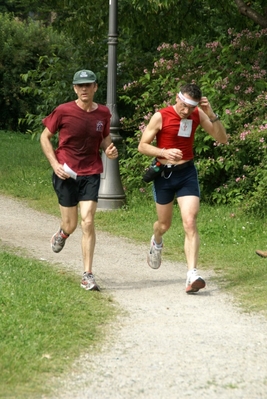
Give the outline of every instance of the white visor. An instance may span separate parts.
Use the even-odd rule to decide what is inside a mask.
[[[188,97],[186,97],[180,92],[179,91],[178,95],[180,99],[184,102],[193,106],[197,106],[198,104],[198,102],[192,100],[187,98]]]

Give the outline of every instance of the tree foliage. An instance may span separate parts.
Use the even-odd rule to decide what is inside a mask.
[[[192,38],[194,42],[199,44],[214,40],[226,34],[225,27],[235,27],[238,32],[246,28],[253,29],[256,21],[239,15],[238,10],[244,11],[243,2],[230,0],[214,5],[214,0],[118,0],[118,79],[117,87],[122,87],[130,81],[137,79],[145,68],[152,66],[159,43],[178,43],[187,38]],[[109,9],[107,0],[96,0],[88,2],[81,0],[44,0],[40,3],[36,0],[27,0],[21,1],[7,0],[1,3],[0,11],[12,13],[17,17],[28,22],[28,16],[33,21],[37,21],[40,30],[40,22],[58,32],[72,42],[75,47],[69,48],[70,68],[72,73],[72,65],[77,69],[87,67],[98,73],[100,86],[99,99],[104,103],[106,98],[107,64],[107,49],[108,17]],[[52,76],[49,71],[50,65],[53,70],[52,74],[56,80],[62,72],[61,65],[57,74],[55,65],[60,65],[59,44],[55,54],[55,60],[45,67],[44,57],[52,54],[55,43],[43,39],[43,33],[19,42],[14,60],[20,55],[20,60],[17,65],[17,81],[20,74],[27,74],[27,71],[38,71]],[[17,107],[16,99],[21,99],[20,86],[24,87],[24,83],[18,82],[8,96],[9,85],[6,83],[5,103],[11,103],[9,113],[13,115],[13,122],[8,124],[8,128],[15,128],[16,124],[15,120],[21,118],[23,113],[34,114],[33,106],[39,101],[35,98],[30,107]],[[253,1],[253,8],[245,4],[247,15],[260,16],[259,20],[266,18],[264,0]],[[19,25],[24,32],[19,35],[26,37],[33,28],[33,22]],[[8,76],[7,69],[10,61],[3,61],[4,75],[3,82],[7,82]],[[132,111],[119,101],[119,110],[128,115]],[[21,55],[30,53],[30,43],[32,43],[32,53],[28,60]],[[6,42],[9,29],[2,34],[2,42]],[[36,73],[28,73],[28,77],[35,79]],[[60,51],[64,62],[64,48]],[[30,86],[38,88],[38,81]],[[55,103],[61,96],[55,95]],[[44,94],[46,87],[42,84],[44,90],[40,96]],[[24,97],[31,94],[24,91]],[[73,59],[74,54],[77,58],[75,63]],[[8,121],[9,117],[3,120]]]
[[[77,67],[75,56],[75,47],[71,41],[65,35],[57,33],[50,28],[46,28],[35,22],[23,22],[13,18],[8,15],[0,15],[0,24],[1,28],[0,43],[0,78],[1,82],[0,93],[0,102],[1,112],[0,129],[17,130],[20,121],[20,130],[24,131],[28,128],[24,115],[31,114],[33,119],[38,114],[37,107],[40,102],[48,102],[41,95],[41,87],[40,82],[44,83],[44,76],[47,72],[46,91],[46,95],[48,98],[52,87],[55,83],[51,72],[55,66],[61,64],[57,71],[57,82],[61,82],[61,89],[58,91],[57,98],[62,100],[67,98],[66,93],[70,92],[72,75]],[[25,89],[29,85],[27,77],[35,73],[39,71],[38,80],[30,82],[31,91]],[[51,67],[50,71],[47,70],[49,64]],[[24,74],[24,80],[20,77]],[[60,63],[55,62],[60,59]]]
[[[209,201],[220,202],[239,201],[243,198],[248,198],[253,189],[256,207],[260,203],[261,193],[254,185],[260,175],[260,189],[264,189],[264,168],[259,159],[265,159],[266,81],[266,32],[260,29],[266,27],[267,15],[266,0],[245,1],[231,0],[216,3],[212,0],[118,0],[118,111],[123,120],[123,135],[129,139],[121,160],[121,170],[125,185],[129,189],[136,187],[142,189],[140,175],[148,161],[137,152],[138,135],[151,115],[157,108],[173,102],[178,82],[187,81],[197,81],[221,114],[227,128],[231,133],[228,146],[214,146],[211,140],[200,133],[196,139],[196,158],[199,167],[203,198]],[[0,12],[17,18],[1,16],[0,61],[2,128],[16,129],[19,120],[23,129],[29,129],[38,134],[41,129],[41,119],[60,103],[74,98],[70,80],[75,70],[83,68],[93,69],[97,74],[100,86],[97,101],[106,102],[108,16],[109,10],[108,0],[92,0],[88,3],[81,0],[18,0],[4,0],[0,6]],[[245,174],[242,174],[249,145],[253,146]],[[261,149],[256,156],[257,145]]]

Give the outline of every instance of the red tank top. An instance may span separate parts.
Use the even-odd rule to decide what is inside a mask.
[[[194,158],[193,149],[194,137],[196,129],[200,125],[199,111],[197,107],[194,110],[190,116],[186,119],[182,119],[174,110],[173,106],[169,106],[158,111],[162,114],[162,129],[158,132],[156,137],[157,143],[157,147],[169,149],[170,148],[176,148],[181,150],[183,154],[183,160],[190,160]]]

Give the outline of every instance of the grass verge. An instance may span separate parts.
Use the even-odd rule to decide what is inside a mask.
[[[32,398],[45,393],[49,393],[50,385],[47,381],[65,371],[75,358],[79,356],[85,347],[94,346],[105,336],[108,324],[115,312],[115,308],[110,300],[97,292],[88,293],[77,288],[78,283],[76,278],[42,262],[21,257],[1,247],[0,258],[0,303],[1,307],[0,320],[0,398]]]

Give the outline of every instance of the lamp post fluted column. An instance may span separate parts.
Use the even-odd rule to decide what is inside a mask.
[[[118,4],[118,0],[109,0],[109,22],[108,45],[108,67],[107,90],[107,106],[112,114],[110,128],[110,132],[112,140],[116,146],[122,141],[122,139],[119,133],[120,127],[120,123],[117,110],[116,99],[117,66],[117,45],[118,41],[117,24]],[[98,208],[107,209],[114,209],[119,208],[124,204],[125,196],[120,177],[118,159],[112,160],[108,159],[103,151],[102,160],[104,169],[101,175],[98,204]]]

